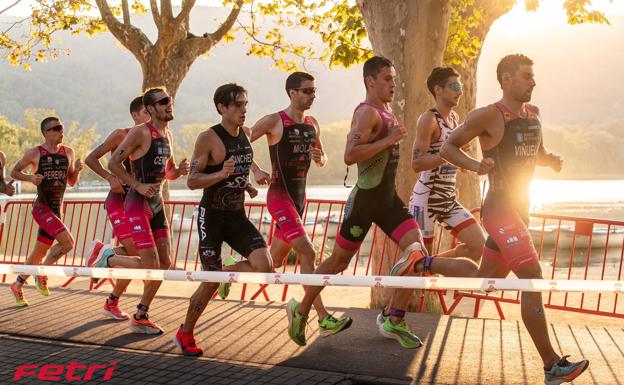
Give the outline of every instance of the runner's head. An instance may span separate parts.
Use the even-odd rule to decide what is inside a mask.
[[[440,102],[444,104],[445,106],[453,108],[457,105],[462,94],[463,86],[461,82],[459,73],[451,67],[435,67],[427,79],[427,86],[429,91],[435,99],[436,103]]]
[[[247,91],[241,86],[235,83],[228,83],[217,88],[214,95],[214,101],[217,111],[222,117],[222,123],[226,123],[233,125],[242,126],[245,121],[248,101],[247,100]]]
[[[315,78],[310,74],[303,72],[295,72],[287,77],[285,88],[288,95],[291,101],[291,105],[297,109],[303,111],[308,110],[314,102],[316,89],[315,84]]]
[[[63,138],[64,134],[64,125],[58,117],[50,116],[52,117],[47,117],[41,121],[40,128],[43,135],[47,142],[55,145],[62,143]]]
[[[372,94],[379,98],[383,103],[390,103],[394,97],[396,72],[392,63],[389,59],[379,56],[374,56],[366,61],[364,64],[363,71],[364,83],[366,88],[367,94]]]
[[[497,69],[497,79],[501,86],[504,95],[507,95],[520,102],[526,103],[530,101],[533,89],[536,84],[534,78],[533,67],[533,61],[525,55],[519,54],[511,54],[502,58],[498,64]]]
[[[173,97],[169,96],[164,87],[160,87],[156,88],[152,88],[147,90],[142,97],[143,103],[147,111],[150,116],[151,120],[156,121],[167,122],[173,120],[173,106],[174,102]]]
[[[135,125],[139,125],[140,124],[145,123],[151,119],[143,103],[143,96],[136,96],[131,102],[129,107],[131,116],[133,120]]]

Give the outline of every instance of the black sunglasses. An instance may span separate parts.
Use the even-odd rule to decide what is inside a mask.
[[[58,132],[63,131],[64,127],[62,124],[60,124],[53,127],[47,129],[44,131],[54,131]]]
[[[156,104],[163,106],[169,105],[170,101],[173,101],[173,97],[169,96],[167,96],[163,98],[154,102],[151,104],[152,106]]]

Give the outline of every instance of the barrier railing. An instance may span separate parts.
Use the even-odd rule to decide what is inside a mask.
[[[546,279],[581,279],[622,280],[624,249],[624,222],[540,214],[532,214],[530,227]],[[75,248],[57,263],[63,266],[82,266],[85,260],[85,251],[90,241],[95,238],[111,243],[112,232],[101,201],[65,201],[63,207],[62,218],[75,239]],[[0,263],[23,264],[36,239],[37,226],[31,215],[31,202],[11,201],[4,206],[5,220],[4,225],[0,224]],[[167,202],[166,207],[170,214],[172,247],[171,262],[176,269],[197,271],[202,268],[197,253],[198,236],[196,230],[197,202]],[[330,255],[344,212],[345,201],[309,199],[305,209],[304,225],[317,251],[317,264]],[[382,275],[383,266],[392,265],[400,255],[397,245],[374,225],[344,275]],[[619,293],[564,293],[550,292],[544,306],[554,309],[624,318],[624,303],[618,299]],[[465,297],[475,300],[474,317],[478,316],[482,301],[493,301],[501,318],[505,318],[500,303],[519,303],[519,293],[507,291],[487,294],[456,290],[452,294],[453,302],[449,308],[446,303],[446,290],[434,290],[445,314],[451,314]],[[274,226],[264,203],[247,203],[247,215],[270,244]],[[265,284],[243,284],[240,300],[272,300]],[[279,271],[289,273],[300,273],[298,259],[291,253]],[[447,233],[439,230],[434,250],[439,250]],[[289,286],[284,284],[278,299],[285,302]],[[223,257],[232,256],[239,258],[229,247],[224,246]],[[421,295],[417,310],[422,310],[426,297]],[[71,284],[73,277],[63,285]]]

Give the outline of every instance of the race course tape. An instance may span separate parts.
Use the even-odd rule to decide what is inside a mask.
[[[157,270],[114,268],[103,268],[0,264],[0,274],[42,275],[68,277],[85,277],[119,279],[207,282],[217,282],[319,286],[340,286],[394,288],[427,289],[470,290],[490,292],[502,290],[507,291],[518,291],[541,292],[547,291],[624,293],[624,281],[608,280],[566,280],[477,278],[393,276],[333,275],[310,274],[274,273],[218,272],[174,270]]]

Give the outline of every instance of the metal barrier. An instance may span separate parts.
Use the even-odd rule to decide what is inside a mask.
[[[579,279],[622,280],[624,254],[624,222],[540,214],[532,214],[530,227],[546,279]],[[62,218],[75,239],[75,248],[57,263],[64,266],[79,266],[85,263],[85,251],[90,241],[95,238],[112,243],[112,233],[102,201],[65,201],[63,207]],[[31,216],[31,202],[11,201],[4,206],[5,223],[0,225],[0,263],[23,264],[36,238],[37,227]],[[171,261],[174,268],[188,270],[201,270],[197,252],[198,236],[196,230],[197,202],[167,202],[166,207],[169,212],[172,247]],[[305,208],[304,225],[317,251],[317,264],[330,255],[344,213],[345,201],[309,199]],[[344,275],[382,275],[383,266],[394,265],[400,254],[397,245],[374,225]],[[624,318],[624,303],[618,301],[619,293],[606,294],[564,293],[550,292],[544,306],[554,309]],[[453,302],[449,308],[446,303],[446,290],[434,290],[444,314],[451,314],[465,297],[475,299],[474,317],[478,317],[482,301],[492,301],[496,307],[500,317],[505,318],[500,303],[519,303],[519,292],[503,292],[492,294],[458,291],[453,292]],[[247,216],[271,244],[274,223],[263,203],[246,203]],[[256,300],[260,297],[267,301],[271,300],[264,283],[252,289],[247,284],[243,284],[240,300]],[[295,256],[282,265],[281,272],[299,273],[299,263]],[[443,239],[450,236],[447,232],[439,231],[433,250],[439,251]],[[238,257],[227,245],[221,255]],[[287,296],[288,285],[284,285],[279,299],[284,302]],[[418,311],[422,311],[426,298],[423,293],[417,307]],[[71,284],[72,278],[62,286]]]

